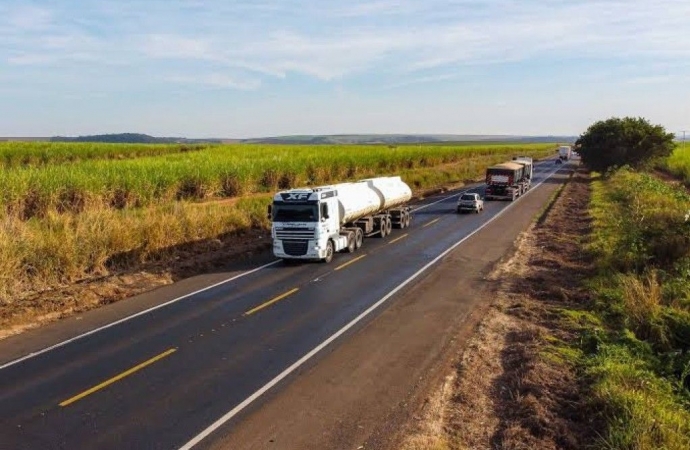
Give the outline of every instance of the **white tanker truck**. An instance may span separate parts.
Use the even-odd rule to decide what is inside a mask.
[[[293,259],[331,261],[335,252],[342,251],[353,252],[361,247],[364,237],[376,235],[383,238],[391,233],[392,228],[405,228],[409,226],[411,217],[410,207],[405,205],[412,196],[410,187],[398,176],[367,179],[356,182],[309,188],[299,188],[276,193],[271,204],[268,208],[268,215],[272,223],[273,254],[277,257],[288,261]]]

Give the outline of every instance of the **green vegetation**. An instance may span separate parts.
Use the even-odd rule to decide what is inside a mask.
[[[666,161],[664,166],[668,171],[682,179],[686,185],[690,185],[690,143],[687,143],[685,147],[679,144],[671,155]]]
[[[674,188],[651,176],[624,168],[608,176],[595,178],[591,203],[591,215],[594,221],[589,250],[594,257],[598,274],[589,282],[596,298],[591,313],[569,311],[564,313],[564,320],[570,328],[580,330],[581,340],[576,359],[585,379],[590,385],[591,407],[607,430],[596,443],[595,448],[612,449],[690,449],[690,223],[688,219],[690,196],[682,188]]]
[[[344,181],[388,174],[400,174],[415,190],[482,178],[486,167],[517,154],[541,157],[553,154],[554,144],[459,146],[299,146],[225,145],[194,148],[191,152],[178,145],[141,146],[137,145],[39,143],[0,145],[0,153],[8,162],[0,176],[3,189],[0,200],[0,301],[7,303],[36,291],[67,283],[136,268],[149,261],[168,261],[180,254],[180,247],[195,242],[204,242],[251,228],[268,228],[265,213],[270,194],[277,189]],[[36,158],[22,164],[19,148]]]
[[[67,211],[80,212],[91,207],[112,207],[118,209],[168,203],[176,200],[233,197],[253,193],[267,192],[304,185],[316,185],[453,163],[489,156],[529,152],[539,154],[553,147],[550,143],[522,146],[499,145],[493,146],[404,146],[392,148],[381,146],[277,146],[243,145],[214,146],[203,151],[170,153],[159,156],[122,160],[90,160],[72,164],[11,168],[0,173],[0,185],[7,186],[0,195],[0,207],[21,218],[42,217],[51,211],[63,212]],[[468,167],[460,179],[476,177],[475,171]]]
[[[675,147],[673,134],[667,133],[663,126],[649,124],[647,120],[640,118],[625,117],[625,118],[611,118],[604,121],[599,121],[590,126],[585,133],[578,138],[576,143],[583,162],[587,167],[593,170],[603,172],[612,167],[618,167],[629,165],[635,168],[642,168],[657,159],[668,157]]]
[[[182,144],[119,144],[85,143],[40,142],[2,141],[0,145],[0,168],[6,169],[25,166],[44,166],[50,164],[74,163],[82,161],[98,159],[112,159],[116,160],[137,158],[147,156],[155,156],[207,149],[209,145],[196,144],[192,145]]]

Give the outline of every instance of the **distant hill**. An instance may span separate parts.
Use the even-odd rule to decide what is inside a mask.
[[[0,141],[42,141],[65,142],[141,143],[248,143],[271,144],[322,144],[326,145],[351,144],[444,144],[463,143],[461,144],[480,143],[560,143],[575,142],[578,136],[554,136],[488,135],[423,134],[347,134],[325,135],[299,135],[264,137],[243,139],[217,138],[201,139],[194,139],[178,137],[156,137],[145,134],[133,133],[93,135],[71,137],[56,136],[48,138],[34,137],[0,137]]]
[[[56,136],[49,139],[53,142],[89,142],[112,143],[221,143],[221,139],[193,139],[174,137],[154,137],[146,134],[130,133],[121,133],[117,134],[92,135],[73,137],[68,137]]]
[[[461,143],[476,142],[480,143],[497,142],[521,142],[528,143],[573,142],[578,138],[574,136],[528,136],[506,135],[460,135],[442,134],[438,135],[376,134],[344,134],[340,135],[302,135],[267,137],[239,140],[243,143],[288,144],[384,144]]]

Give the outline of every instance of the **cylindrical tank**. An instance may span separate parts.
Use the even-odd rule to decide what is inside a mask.
[[[412,193],[408,185],[402,181],[400,177],[382,177],[363,180],[356,182],[339,184],[334,186],[337,190],[337,196],[339,203],[341,225],[381,211],[403,205],[411,199]]]

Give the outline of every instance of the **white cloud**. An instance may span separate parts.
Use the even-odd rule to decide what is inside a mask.
[[[444,73],[442,74],[425,76],[416,78],[408,79],[404,81],[393,83],[385,87],[385,89],[395,89],[410,86],[416,84],[420,84],[436,82],[451,80],[459,78],[459,73]]]
[[[446,69],[460,65],[487,64],[557,56],[627,58],[644,57],[667,58],[690,58],[690,30],[685,19],[690,13],[690,2],[683,0],[665,0],[652,5],[647,0],[545,1],[519,1],[387,0],[344,2],[233,2],[229,4],[178,0],[141,2],[86,2],[85,11],[97,16],[58,22],[74,12],[66,9],[57,12],[38,7],[16,8],[7,14],[16,31],[9,33],[15,43],[10,62],[33,60],[25,55],[55,54],[53,61],[61,61],[60,54],[92,53],[104,59],[129,59],[133,64],[144,58],[207,62],[283,78],[290,71],[326,81],[374,71],[392,76],[438,68]],[[97,34],[91,28],[98,23],[104,30]],[[45,63],[45,58],[33,57],[37,63]],[[20,43],[18,26],[25,35]]]
[[[155,34],[144,37],[143,50],[147,56],[157,58],[188,59],[215,59],[210,48],[210,41],[207,39],[186,37],[169,34]]]
[[[376,15],[397,15],[406,14],[420,9],[420,3],[413,4],[407,1],[397,0],[377,0],[373,1],[347,2],[340,2],[330,9],[327,6],[325,11],[322,11],[322,14],[328,16],[349,18]]]
[[[6,18],[1,22],[5,22],[5,26],[13,28],[15,32],[43,30],[49,27],[53,20],[54,16],[52,11],[46,8],[27,5],[21,5],[21,6],[11,9],[2,15]]]
[[[210,73],[208,74],[191,76],[181,75],[175,75],[166,77],[166,80],[170,82],[191,85],[199,85],[216,88],[244,90],[254,90],[260,87],[261,83],[258,79],[239,79],[224,74],[216,73]]]

